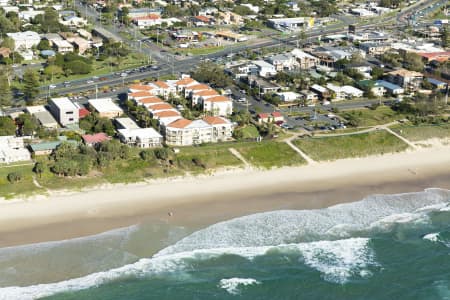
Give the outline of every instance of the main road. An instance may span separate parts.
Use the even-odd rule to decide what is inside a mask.
[[[60,84],[41,86],[41,97],[51,93],[66,94],[94,90],[106,86],[113,86],[124,85],[131,82],[148,78],[156,78],[160,76],[178,73],[188,72],[199,63],[201,57],[189,57],[175,60],[175,56],[166,52],[163,53],[150,49],[143,42],[141,47],[135,49],[141,52],[150,55],[158,61],[158,70],[152,69],[148,69],[136,72],[134,70],[122,71],[119,73],[112,73],[102,76],[100,81],[98,77],[87,78],[82,80],[71,81],[70,85],[61,83]],[[248,44],[231,46],[223,50],[211,54],[203,55],[201,59],[213,59],[226,56],[230,54],[276,46],[281,43],[286,43],[297,42],[301,45],[324,35],[343,33],[347,31],[346,27],[348,24],[342,24],[333,25],[320,29],[316,29],[306,32],[307,39],[300,41],[298,35],[293,35],[286,37],[273,37],[269,40],[261,41]],[[380,20],[375,24],[368,24],[359,26],[359,29],[370,29],[379,27],[389,23],[395,22],[399,25],[406,22],[413,11],[416,13],[427,8],[433,3],[441,1],[433,0],[424,0],[418,2],[412,6],[404,9],[394,16],[389,16]],[[104,27],[97,21],[98,13],[94,8],[84,5],[81,2],[75,1],[76,6],[82,15],[89,18],[94,18],[97,26],[100,26],[125,42],[135,45],[135,41],[129,40],[119,35],[119,29],[115,27]]]

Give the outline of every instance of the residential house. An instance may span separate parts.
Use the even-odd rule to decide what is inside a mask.
[[[82,55],[89,49],[90,49],[90,45],[89,41],[81,37],[71,37],[67,38],[67,41],[73,44],[78,52],[78,53]]]
[[[269,77],[277,74],[277,72],[275,66],[269,63],[262,60],[257,60],[252,62],[257,68],[258,70],[258,74],[262,77]]]
[[[202,91],[210,90],[212,89],[209,85],[205,84],[197,83],[199,84],[195,84],[187,86],[184,89],[184,94],[185,98],[191,98],[191,97],[194,93]],[[192,105],[194,105],[193,102]]]
[[[327,85],[327,89],[331,91],[334,95],[333,101],[347,100],[345,99],[359,98],[363,96],[363,91],[356,88],[355,87],[346,85],[347,86],[337,86],[333,84],[329,83]]]
[[[214,24],[214,19],[211,17],[206,16],[202,15],[198,15],[191,18],[191,22],[192,22],[194,26],[199,27],[206,26]]]
[[[383,80],[377,80],[376,83],[384,88],[385,88],[386,92],[387,92],[392,95],[399,95],[404,93],[406,91],[402,87],[387,81]]]
[[[14,51],[31,49],[33,47],[38,45],[41,39],[38,33],[31,31],[26,31],[24,32],[7,33],[7,36],[11,38],[14,42],[15,47]]]
[[[128,129],[118,129],[118,133],[120,141],[130,146],[141,148],[149,148],[162,147],[163,139],[162,135],[158,133],[155,129],[151,128],[130,128]]]
[[[200,99],[202,106],[204,112],[208,112],[212,114],[214,116],[226,116],[231,115],[233,107],[233,103],[231,99],[229,97],[218,95],[220,96],[208,97],[206,98],[200,97]]]
[[[19,19],[24,21],[29,22],[33,19],[39,15],[43,15],[45,11],[41,10],[36,10],[31,9],[27,10],[19,11],[18,15]]]
[[[433,78],[427,78],[427,81],[432,85],[434,89],[442,91],[446,90],[448,86],[448,83],[444,82],[441,81]]]
[[[166,99],[171,95],[175,95],[177,91],[175,85],[167,83],[168,82],[161,81],[157,80],[159,81],[152,82],[148,85],[154,89],[152,89],[152,93],[156,95],[161,96]]]
[[[232,138],[233,131],[234,125],[227,119],[222,117],[212,116],[208,116],[203,119],[206,123],[212,126],[212,142],[227,141],[231,140]]]
[[[398,85],[402,87],[407,90],[418,90],[420,87],[423,81],[423,74],[419,72],[411,71],[404,69],[397,69],[399,70],[392,71],[388,73],[387,72],[388,77],[388,81]]]
[[[301,69],[308,69],[313,68],[320,63],[320,60],[316,57],[309,54],[301,50],[296,48],[297,49],[292,50],[291,53],[297,60],[298,64]]]
[[[222,25],[242,25],[244,22],[244,18],[241,16],[237,14],[230,11],[223,11],[225,12],[219,11],[218,14],[218,23]]]
[[[49,103],[49,107],[50,111],[56,119],[62,126],[73,125],[73,124],[78,125],[79,119],[79,107],[77,106],[70,100],[66,97],[59,98],[54,98],[50,99]]]
[[[446,62],[450,60],[450,51],[445,51],[441,52],[435,52],[429,53],[425,52],[421,53],[416,53],[422,57],[425,63],[429,63],[432,61],[436,61],[442,63]]]
[[[301,98],[305,103],[307,105],[312,105],[316,104],[319,99],[318,94],[308,90],[301,90],[300,93]]]
[[[219,96],[219,93],[213,89],[210,89],[208,90],[194,91],[191,95],[191,100],[192,106],[194,106],[198,104],[201,97],[204,100],[212,97]]]
[[[74,49],[73,45],[66,40],[62,40],[53,40],[52,43],[58,53],[64,54],[69,53],[74,51]]]
[[[101,133],[90,134],[86,134],[82,135],[82,139],[85,144],[89,146],[94,146],[96,145],[104,142],[110,140],[110,138],[106,133],[100,132]]]
[[[0,136],[0,163],[11,163],[21,161],[27,161],[31,160],[31,156],[29,151],[25,148],[24,143],[23,137],[7,136]]]
[[[261,113],[257,115],[257,119],[258,123],[262,124],[263,123],[282,123],[284,122],[284,118],[282,114],[279,112],[274,112],[270,113]]]
[[[201,120],[195,120],[193,121],[181,118],[164,126],[164,132],[166,144],[174,146],[188,146],[196,144],[208,143],[213,142],[213,127],[205,121]]]
[[[276,71],[292,70],[298,67],[299,65],[294,55],[290,53],[286,53],[288,54],[278,54],[267,58],[267,61],[274,66]]]
[[[163,126],[164,126],[173,122],[177,120],[182,118],[181,113],[180,113],[177,111],[169,110],[165,110],[167,111],[163,111],[152,113],[152,117],[157,120],[158,120],[160,125]]]
[[[369,87],[373,95],[377,97],[381,97],[385,95],[387,91],[385,87],[380,84],[379,82],[370,80],[363,80],[358,82],[359,86],[367,90]]]
[[[315,84],[310,87],[311,91],[315,92],[319,97],[321,99],[326,99],[330,98],[330,93],[327,88],[321,86],[317,84]]]
[[[58,123],[53,117],[46,109],[43,105],[38,105],[40,106],[27,106],[26,108],[26,112],[27,112],[36,118],[40,125],[47,129],[57,129],[58,127]]]
[[[131,118],[127,117],[122,117],[120,118],[115,118],[114,121],[115,124],[117,129],[135,129],[140,128]]]
[[[291,102],[295,101],[300,100],[301,96],[300,94],[293,92],[279,92],[275,94],[279,97],[280,97],[281,101],[286,102]]]
[[[113,102],[111,98],[101,98],[99,99],[92,99],[88,100],[89,106],[96,112],[97,112],[100,117],[104,117],[110,119],[118,117],[123,114],[123,110],[116,104]]]
[[[385,53],[390,50],[391,50],[391,45],[388,43],[379,43],[367,42],[363,42],[365,43],[360,43],[359,46],[360,49],[366,52],[366,54],[374,56],[375,55],[381,55]]]

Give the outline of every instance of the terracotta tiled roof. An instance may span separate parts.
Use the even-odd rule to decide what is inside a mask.
[[[196,19],[203,22],[209,22],[210,20],[211,19],[205,16],[202,16],[198,15],[200,16],[195,16],[195,20]]]
[[[180,113],[176,111],[170,110],[165,110],[167,111],[163,111],[155,113],[153,115],[160,118],[171,117],[181,116],[180,115]]]
[[[279,112],[273,112],[270,114],[274,117],[282,117],[282,114]]]
[[[140,92],[136,92],[128,94],[128,96],[132,98],[141,97],[148,97],[153,96],[152,94],[147,91],[138,91]]]
[[[194,85],[187,87],[187,90],[195,91],[195,90],[199,91],[200,90],[207,90],[211,89],[211,87],[205,84],[196,84],[198,85]]]
[[[156,81],[152,83],[161,88],[162,88],[166,89],[170,87],[168,84],[162,81]]]
[[[90,113],[90,111],[85,108],[80,108],[79,111],[79,118],[83,118],[89,115]]]
[[[203,119],[205,122],[211,125],[227,124],[228,122],[224,119],[220,117],[208,116]]]
[[[175,85],[186,85],[196,82],[195,80],[189,77],[185,77],[187,78],[184,78],[175,82]]]
[[[192,121],[182,118],[183,119],[179,119],[167,125],[169,126],[166,127],[179,128],[184,128],[192,123]]]
[[[170,104],[164,103],[160,103],[162,104],[154,104],[149,106],[150,109],[153,110],[167,110],[174,109]]]
[[[219,95],[218,92],[212,89],[210,90],[203,90],[194,92],[194,95],[199,96],[212,96]]]
[[[228,97],[224,96],[217,96],[209,98],[208,98],[203,101],[207,102],[227,102],[231,101]]]
[[[110,139],[106,133],[101,133],[103,132],[99,133],[98,133],[91,135],[90,134],[82,135],[82,139],[83,139],[85,143],[89,144],[93,144],[100,143],[106,141]]]
[[[134,84],[129,86],[129,89],[133,90],[144,91],[152,90],[154,88],[148,85]]]
[[[159,98],[160,97],[154,96],[149,97],[143,98],[138,100],[139,103],[143,104],[147,104],[152,103],[152,104],[161,103],[164,101]]]

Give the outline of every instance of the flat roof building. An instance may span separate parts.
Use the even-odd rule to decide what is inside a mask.
[[[71,125],[73,124],[78,125],[79,119],[79,107],[77,106],[70,100],[66,97],[62,97],[60,98],[52,98],[49,102],[49,107],[50,111],[58,122],[63,126]]]
[[[88,102],[91,107],[98,113],[100,117],[104,117],[112,119],[118,117],[122,114],[123,114],[123,110],[116,104],[113,102],[111,98],[101,98],[99,99],[90,99]]]

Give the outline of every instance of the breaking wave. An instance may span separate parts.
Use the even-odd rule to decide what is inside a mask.
[[[227,292],[231,294],[236,295],[240,293],[240,289],[238,289],[242,286],[246,286],[251,285],[260,284],[262,283],[256,280],[257,279],[249,278],[230,278],[228,279],[221,279],[219,283],[219,287],[226,290]]]
[[[442,209],[448,205],[450,197],[449,191],[430,189],[423,192],[393,195],[374,195],[357,202],[338,205],[324,209],[299,211],[279,211],[256,214],[218,223],[189,235],[178,242],[160,251],[151,258],[144,258],[132,264],[78,278],[55,283],[41,284],[25,287],[12,287],[0,288],[0,300],[18,299],[23,300],[35,299],[60,293],[85,289],[122,279],[148,277],[160,274],[191,270],[197,261],[203,261],[227,255],[235,255],[251,261],[261,256],[279,253],[287,255],[298,255],[299,263],[317,271],[323,279],[329,282],[340,284],[346,283],[349,279],[357,277],[364,278],[371,275],[371,267],[378,266],[369,238],[355,236],[368,236],[371,231],[388,230],[394,224],[408,222],[424,221],[428,212]],[[238,289],[239,285],[245,285],[242,278],[230,278],[218,285],[228,291]]]

